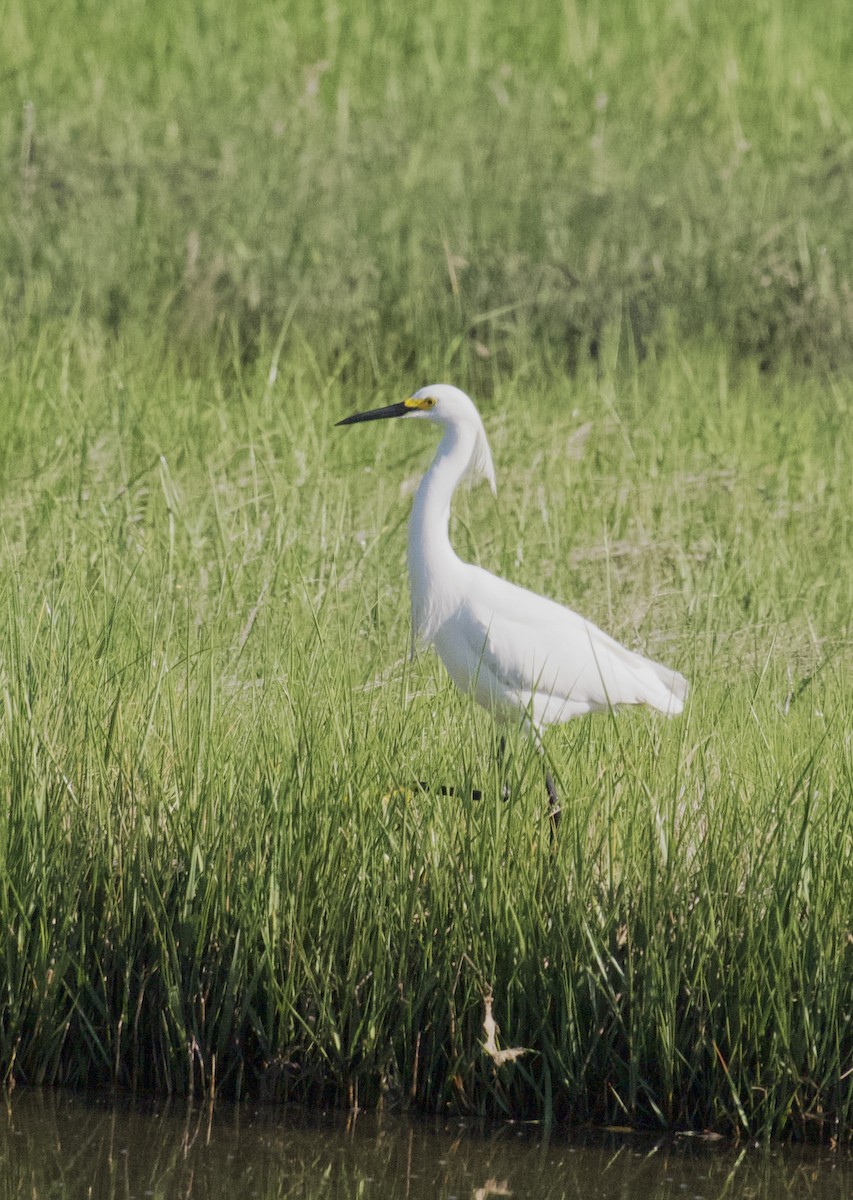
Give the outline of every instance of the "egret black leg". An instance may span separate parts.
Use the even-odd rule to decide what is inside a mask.
[[[453,786],[439,785],[436,790],[438,794],[445,796],[455,796],[456,790]],[[425,792],[430,792],[430,784],[422,780],[417,780],[417,786]],[[482,797],[482,790],[475,787],[472,791],[472,800],[479,801]]]
[[[499,742],[497,754],[498,768],[498,772],[501,783],[501,798],[505,801],[509,800],[510,796],[510,791],[509,786],[504,776],[504,764],[506,748],[506,737],[502,734]]]
[[[506,736],[501,734],[497,750],[497,759],[500,777],[502,778],[506,753]],[[441,795],[455,795],[455,788],[447,785],[440,785],[431,789]],[[503,780],[501,787],[501,799],[509,800],[510,792],[508,784]],[[415,785],[425,792],[429,792],[432,786],[426,781],[419,779]],[[483,791],[475,787],[472,791],[472,799],[478,801],[482,799]]]
[[[549,813],[552,830],[552,838],[556,838],[559,823],[561,815],[561,806],[554,782],[550,772],[546,772],[545,782],[549,800]]]

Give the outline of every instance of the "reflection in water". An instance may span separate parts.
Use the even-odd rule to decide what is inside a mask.
[[[707,1144],[688,1139],[651,1139],[634,1135],[544,1136],[540,1128],[506,1125],[483,1134],[455,1120],[419,1122],[385,1116],[361,1116],[348,1122],[286,1110],[218,1105],[212,1117],[206,1108],[18,1091],[0,1114],[0,1200],[90,1197],[94,1200],[242,1200],[382,1198],[481,1200],[508,1196],[541,1200],[683,1200],[779,1200],[783,1197],[846,1200],[853,1192],[853,1158],[845,1152]]]

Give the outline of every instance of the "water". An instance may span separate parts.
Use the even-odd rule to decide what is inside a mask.
[[[325,1118],[287,1110],[217,1105],[216,1111],[178,1104],[140,1104],[46,1092],[16,1092],[0,1115],[0,1200],[148,1200],[236,1200],[294,1198],[309,1200],[493,1200],[509,1196],[522,1200],[770,1200],[813,1198],[817,1200],[847,1200],[853,1193],[853,1157],[846,1151],[768,1148],[682,1138],[657,1139],[621,1134],[545,1136],[540,1128],[509,1125],[484,1133],[455,1120],[429,1122],[363,1115],[351,1120]]]

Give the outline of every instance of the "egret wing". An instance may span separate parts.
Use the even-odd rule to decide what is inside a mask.
[[[472,566],[460,605],[436,638],[436,646],[453,679],[462,690],[473,688],[479,702],[499,708],[531,709],[536,724],[547,724],[584,713],[624,704],[646,704],[671,714],[681,711],[687,686],[682,676],[622,646],[589,621],[565,607]]]

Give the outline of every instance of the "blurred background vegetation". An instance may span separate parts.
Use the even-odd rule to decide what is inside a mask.
[[[21,337],[41,321],[70,313],[115,337],[144,328],[189,358],[224,334],[243,359],[256,355],[263,330],[306,338],[325,371],[420,381],[443,368],[477,392],[497,370],[515,370],[533,353],[569,371],[601,352],[602,338],[615,327],[641,354],[665,340],[717,334],[735,355],[829,367],[849,363],[853,344],[850,250],[853,239],[853,137],[851,133],[851,24],[844,0],[704,4],[681,0],[605,5],[568,0],[512,10],[494,0],[440,1],[421,13],[391,2],[261,3],[58,0],[41,4],[4,0],[0,95],[0,184],[7,216],[0,226],[4,336]]]

